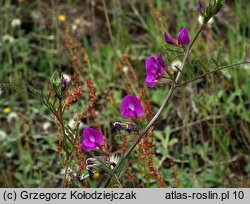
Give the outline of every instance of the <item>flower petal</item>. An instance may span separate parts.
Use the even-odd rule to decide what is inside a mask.
[[[190,42],[190,38],[187,28],[186,29],[185,27],[181,29],[178,35],[178,44],[181,45],[188,45]]]
[[[144,114],[144,110],[142,106],[141,105],[140,101],[136,96],[132,95],[126,95],[122,100],[122,102],[120,108],[121,115],[125,118],[137,118],[143,115]]]
[[[84,152],[89,152],[94,149],[96,148],[89,146],[88,146],[83,142],[82,141],[81,147]]]
[[[157,60],[161,67],[166,67],[167,65],[164,60],[162,56],[161,52],[159,52],[157,58]],[[163,68],[162,70],[164,71]]]
[[[99,131],[92,128],[84,128],[83,133],[83,137],[84,137],[81,148],[82,146],[83,151],[87,151],[87,152],[97,148],[97,147],[101,147],[104,143],[104,140],[102,132]]]
[[[102,133],[98,131],[99,132],[96,136],[95,140],[97,145],[100,147],[104,144],[104,139]]]
[[[145,80],[149,88],[154,88],[155,84],[155,82],[158,80],[154,79],[156,78],[150,75],[147,75],[146,79]]]
[[[149,56],[146,61],[145,66],[147,75],[148,74],[156,74],[158,73],[159,65],[155,57],[151,56]]]
[[[201,12],[201,11],[203,8],[203,6],[201,2],[199,1],[197,4],[197,11],[200,12]]]
[[[165,31],[164,33],[164,37],[167,44],[176,45],[176,43],[177,45],[176,40],[172,39]]]
[[[158,78],[159,73],[160,74],[164,74],[164,70],[162,66],[160,65],[159,60],[152,56],[149,56],[146,61],[145,65],[146,71],[146,75],[151,75],[155,77],[156,78]],[[162,57],[161,59],[159,59],[161,63],[164,63],[165,63]],[[161,64],[163,65],[165,64]]]

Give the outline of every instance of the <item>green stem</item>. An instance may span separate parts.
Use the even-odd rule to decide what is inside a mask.
[[[190,83],[194,81],[204,77],[210,74],[216,73],[217,72],[221,70],[222,70],[236,66],[242,65],[245,64],[249,64],[250,62],[239,62],[241,63],[237,63],[229,65],[223,66],[211,71],[205,73],[191,79],[184,82],[180,84],[177,84],[176,87],[181,87]]]
[[[62,100],[60,96],[59,101],[59,105],[57,113],[58,112],[59,119],[60,118],[61,127],[62,135],[63,133],[64,142],[67,143],[66,137],[68,136],[65,134],[65,130],[63,122],[62,108]],[[65,168],[65,172],[63,180],[63,187],[65,187],[65,184],[66,176],[68,172],[68,163],[67,161]],[[66,158],[68,161],[69,156],[67,152],[66,153]]]

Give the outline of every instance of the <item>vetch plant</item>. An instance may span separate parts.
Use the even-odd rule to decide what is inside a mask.
[[[145,84],[153,92],[159,84],[168,86],[167,93],[154,117],[149,110],[149,101],[142,101],[144,92],[142,91],[138,94],[127,93],[122,99],[120,105],[120,110],[116,111],[122,119],[113,123],[119,134],[125,138],[125,148],[118,149],[117,151],[113,151],[113,143],[108,140],[106,133],[98,123],[95,102],[99,94],[96,90],[94,85],[95,81],[92,75],[90,61],[86,52],[82,47],[79,52],[79,47],[74,45],[73,41],[67,32],[65,32],[65,44],[71,56],[74,73],[71,78],[71,80],[67,80],[64,74],[60,72],[55,72],[50,81],[51,92],[49,94],[30,88],[29,94],[35,97],[51,111],[58,130],[58,144],[57,149],[64,170],[62,172],[64,175],[63,186],[70,186],[75,184],[74,181],[79,181],[83,187],[88,187],[88,179],[99,179],[98,187],[104,187],[113,186],[123,187],[122,181],[132,164],[129,163],[129,158],[136,147],[144,153],[138,160],[142,159],[147,159],[148,171],[153,174],[153,179],[158,180],[161,187],[165,187],[165,179],[161,177],[155,168],[152,160],[148,159],[155,152],[151,151],[154,144],[144,140],[149,138],[149,136],[154,137],[153,130],[156,123],[162,113],[164,108],[168,106],[172,96],[177,89],[200,78],[227,68],[239,65],[241,63],[220,67],[213,71],[208,72],[183,82],[180,82],[185,73],[190,52],[199,35],[211,18],[221,9],[224,4],[224,0],[211,0],[206,9],[200,1],[197,5],[197,9],[202,18],[202,24],[195,36],[190,36],[188,30],[188,26],[182,27],[177,35],[177,39],[173,38],[165,32],[164,38],[167,44],[177,49],[181,53],[182,61],[178,61],[179,56],[175,56],[175,61],[167,61],[163,51],[158,52],[157,57],[153,54],[148,57],[145,62]],[[64,114],[75,104],[84,100],[89,101],[86,105],[81,113],[77,113],[73,120],[74,126],[70,125]],[[88,117],[92,119],[92,125],[86,125],[82,131],[80,129],[80,122]],[[131,73],[131,67],[126,55],[122,55],[126,64],[126,73]],[[175,182],[174,186],[178,188],[178,174],[175,172],[174,176]],[[83,74],[82,67],[87,67],[88,78]],[[171,168],[174,168],[174,159],[171,157]],[[60,21],[65,21],[67,17],[59,16]],[[145,119],[151,119],[143,128]],[[136,76],[133,72],[133,82],[137,80]],[[111,140],[118,138],[112,135]],[[129,142],[126,138],[130,138]]]
[[[184,55],[181,68],[179,70],[178,74],[172,82],[171,86],[169,90],[158,111],[146,126],[145,128],[141,130],[137,136],[134,141],[116,166],[113,170],[114,174],[119,174],[121,170],[120,169],[121,166],[141,140],[153,126],[158,119],[164,109],[168,104],[172,96],[176,89],[179,85],[180,78],[187,61],[190,52],[193,45],[201,32],[204,28],[206,24],[212,16],[216,14],[222,7],[224,5],[224,1],[218,0],[212,0],[205,11],[202,14],[204,18],[204,24],[200,28],[190,43],[190,38],[188,32],[186,28],[181,29],[178,36],[178,41],[173,39],[165,33],[164,34],[165,39],[168,44],[175,46],[181,45],[184,51]],[[162,74],[164,72],[158,61],[151,56],[148,64],[150,68],[154,71],[145,73],[150,76],[149,73],[153,76],[158,80],[159,74]],[[99,187],[107,187],[110,181],[110,177],[105,176],[98,186]],[[154,87],[154,81],[147,80],[149,86]],[[147,66],[147,61],[146,64]]]

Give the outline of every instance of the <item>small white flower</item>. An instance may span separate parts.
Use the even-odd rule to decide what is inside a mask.
[[[73,31],[77,30],[77,25],[73,24],[72,27],[72,29]]]
[[[49,35],[48,38],[48,40],[52,40],[51,41],[55,39],[55,36],[53,35]]]
[[[31,17],[35,20],[38,20],[42,17],[40,13],[36,11],[32,11],[31,13]]]
[[[114,154],[110,156],[109,159],[109,165],[112,170],[113,170],[118,163],[120,159],[120,157]]]
[[[17,19],[13,19],[11,23],[12,28],[13,27],[17,27],[21,25],[21,20],[16,18]]]
[[[214,21],[213,17],[211,17],[207,23],[207,27],[208,25],[209,29]],[[203,23],[203,18],[200,14],[198,17],[198,21],[201,26]]]
[[[76,128],[77,124],[77,123],[74,119],[70,119],[70,120],[68,124],[69,127],[73,130]]]
[[[212,17],[211,17],[208,22],[208,25],[210,25],[214,22],[214,18]]]
[[[7,34],[2,37],[2,41],[5,42],[13,43],[15,39],[13,39],[15,38],[10,35]]]
[[[126,73],[128,72],[128,66],[124,66],[122,69],[123,72]]]
[[[201,26],[203,23],[203,18],[200,14],[198,17],[198,21]]]
[[[5,139],[7,135],[5,131],[0,130],[0,141],[4,140]]]
[[[7,117],[7,119],[8,123],[12,123],[14,121],[18,119],[18,114],[15,112],[10,112]]]
[[[84,128],[84,126],[85,126],[83,122],[80,121],[79,128],[80,129]]]
[[[66,170],[65,169],[61,169],[60,175],[61,173],[61,175],[65,175],[66,174],[65,179],[68,181],[71,181],[72,177],[76,177],[76,173],[69,167],[68,167],[67,171],[67,175],[66,172]]]
[[[180,60],[175,60],[171,63],[171,67],[175,73],[178,69],[181,69],[182,63]],[[176,68],[176,67],[178,67]],[[179,68],[177,69],[177,68]]]
[[[70,75],[66,74],[67,73],[62,73],[63,77],[67,80],[68,83],[71,79]]]
[[[47,121],[44,123],[43,122],[42,128],[45,132],[46,131],[51,127],[51,123]]]

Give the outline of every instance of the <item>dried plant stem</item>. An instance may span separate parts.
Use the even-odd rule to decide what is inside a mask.
[[[112,45],[114,45],[114,38],[112,32],[110,21],[109,19],[107,6],[105,0],[102,0],[103,6],[104,8],[104,12],[107,24],[109,34],[111,39]]]
[[[143,137],[155,123],[163,111],[164,109],[168,104],[171,98],[171,97],[176,89],[177,88],[176,85],[180,79],[182,73],[179,71],[175,80],[175,82],[170,88],[158,111],[146,126],[139,134],[135,139],[134,141],[125,153],[124,156],[118,163],[114,169],[114,173],[116,173],[117,170],[123,162],[130,154],[134,149]],[[182,71],[184,68],[187,61],[188,56],[194,43],[205,26],[205,24],[203,24],[199,29],[197,33],[193,39],[188,46],[183,58],[182,67],[179,69]],[[104,188],[102,187],[107,187],[110,181],[110,178],[105,176],[98,186],[99,187]]]

